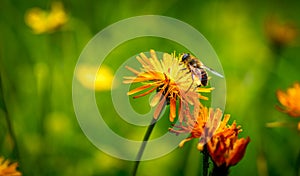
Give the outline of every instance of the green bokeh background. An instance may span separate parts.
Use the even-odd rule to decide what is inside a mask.
[[[225,113],[231,113],[231,123],[234,119],[244,128],[241,137],[250,136],[251,140],[244,157],[239,164],[231,168],[231,175],[300,175],[295,171],[299,168],[300,138],[295,125],[291,127],[267,128],[265,123],[279,121],[296,124],[297,120],[277,111],[275,107],[278,103],[275,92],[279,89],[285,89],[299,80],[300,54],[299,37],[279,48],[272,45],[264,30],[266,20],[271,17],[276,17],[281,22],[293,22],[299,32],[300,18],[300,1],[240,1],[236,0],[222,1],[181,1],[177,0],[163,1],[62,1],[70,21],[61,29],[49,34],[34,34],[24,21],[24,15],[29,8],[36,7],[49,10],[52,1],[34,1],[0,0],[0,71],[1,75],[0,118],[0,155],[20,163],[19,169],[25,176],[58,175],[66,176],[97,175],[130,175],[134,162],[116,159],[98,150],[84,135],[77,122],[72,103],[72,86],[73,72],[78,58],[83,48],[92,37],[105,27],[118,21],[132,16],[153,14],[172,17],[188,23],[202,33],[214,48],[223,66],[227,85],[227,101]],[[193,141],[161,158],[141,163],[138,175],[160,175],[164,176],[187,175],[201,175],[202,155],[196,149],[196,141]],[[138,53],[152,49],[169,52],[186,52],[184,47],[167,40],[153,37],[146,37],[128,41],[114,49],[104,62],[115,71],[124,60]],[[129,125],[124,128],[124,123],[118,117],[112,106],[106,103],[103,115],[108,123],[119,134],[129,138],[138,140],[142,139],[146,128]],[[149,109],[147,96],[131,102],[139,112],[145,112]],[[163,118],[155,128],[153,138],[166,132],[169,126],[168,118]],[[99,104],[110,100],[110,91],[95,92]]]

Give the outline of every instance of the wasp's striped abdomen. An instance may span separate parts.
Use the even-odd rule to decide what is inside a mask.
[[[203,86],[207,86],[208,82],[208,77],[207,72],[203,69],[201,69],[201,85],[197,86],[200,87],[202,85]]]

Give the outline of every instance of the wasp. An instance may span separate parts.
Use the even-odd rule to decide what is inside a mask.
[[[192,78],[192,82],[190,86],[187,90],[188,91],[191,87],[193,85],[195,77],[198,79],[200,84],[196,87],[205,86],[208,84],[208,75],[206,71],[207,70],[216,75],[222,78],[223,78],[223,75],[217,72],[211,68],[205,65],[197,58],[192,56],[188,53],[184,53],[182,56],[181,61],[186,67],[185,69],[187,69],[190,71],[187,73],[191,73]]]

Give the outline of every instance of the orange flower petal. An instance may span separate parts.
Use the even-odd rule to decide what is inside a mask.
[[[158,60],[157,57],[156,53],[152,48],[150,51],[151,58],[154,58],[152,59]]]
[[[163,96],[162,91],[159,92],[154,96],[150,102],[150,106],[153,107],[157,105],[160,100]]]
[[[230,118],[230,114],[225,114],[223,119],[221,123],[220,124],[219,129],[223,129],[227,126],[226,125],[228,122]]]
[[[141,58],[145,61],[149,61],[148,57],[143,53],[140,53]],[[151,64],[146,64],[149,65]]]
[[[143,62],[145,61],[140,58],[142,57],[136,56],[136,59],[142,64],[140,65],[146,66],[148,64],[145,62]]]
[[[146,77],[140,76],[142,77],[125,77],[130,79],[126,80],[125,80],[122,82],[126,84],[133,83],[144,82],[153,80],[153,78],[151,77]]]
[[[128,66],[125,66],[125,68],[126,68],[130,71],[137,75],[139,75],[140,72]]]
[[[132,90],[128,92],[127,91],[127,95],[131,95],[144,90],[148,88],[152,87],[152,85],[148,84],[141,86]]]
[[[175,117],[176,117],[176,99],[175,98],[171,98],[170,101],[170,111],[169,118],[171,122],[173,122]]]
[[[154,114],[153,118],[154,116],[154,119],[157,119],[160,115],[166,103],[166,99],[164,96],[159,103],[155,110]]]
[[[218,107],[214,113],[211,109],[210,112],[211,113],[213,113],[212,118],[211,120],[210,118],[210,123],[207,123],[211,126],[208,126],[209,130],[209,134],[207,135],[211,135],[214,134],[217,129],[217,128],[221,128],[219,127],[218,127],[220,122],[222,117],[222,112]]]
[[[139,95],[132,97],[134,98],[138,98],[146,95],[152,92],[157,89],[157,87],[153,87],[153,88]]]
[[[282,105],[287,106],[288,105],[287,100],[288,97],[286,95],[283,91],[279,90],[277,92],[277,96],[279,101]]]
[[[300,100],[299,102],[300,96],[300,85],[299,83],[295,83],[293,86],[293,87],[288,88],[286,92],[284,92],[280,90],[279,89],[276,93],[278,100],[282,106],[278,106],[276,107],[278,110],[288,114],[289,115],[293,117],[300,117]]]
[[[205,96],[203,96],[200,94],[198,95],[199,99],[205,100],[209,100],[209,98]]]
[[[142,55],[136,57],[139,62],[141,63],[144,68],[147,67],[151,67],[149,68],[153,69],[150,62],[149,63],[149,59],[147,57],[143,57],[146,55],[140,56]]]
[[[250,141],[250,139],[248,136],[246,139],[242,138],[243,139],[239,139],[235,142],[234,147],[228,159],[227,165],[230,166],[236,165],[243,157],[245,153],[246,149],[247,146]]]

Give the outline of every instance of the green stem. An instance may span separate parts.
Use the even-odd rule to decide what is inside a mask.
[[[208,172],[209,164],[209,156],[208,152],[207,147],[205,144],[202,152],[203,154],[203,176],[207,176]]]
[[[20,159],[19,151],[18,148],[17,141],[12,125],[7,108],[4,96],[4,92],[2,84],[1,73],[0,74],[0,105],[2,106],[5,118],[6,124],[7,122],[8,131],[10,135],[13,142],[13,154],[16,159]]]
[[[295,172],[295,176],[299,176],[300,172],[300,150],[296,159],[296,163]]]
[[[228,176],[229,174],[229,167],[226,167],[226,164],[224,164],[218,167],[215,163],[214,166],[214,167],[212,171],[211,176]]]
[[[148,127],[146,132],[144,136],[143,142],[141,146],[137,155],[134,167],[133,174],[131,175],[136,176],[137,170],[142,156],[146,146],[148,140],[155,126],[157,120],[153,118],[149,126]]]

